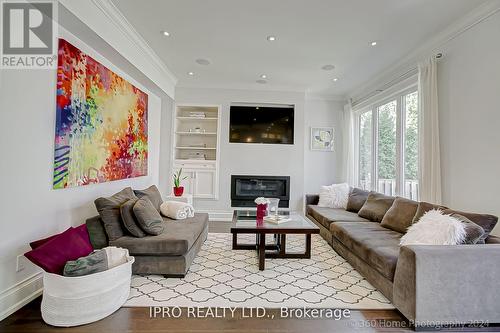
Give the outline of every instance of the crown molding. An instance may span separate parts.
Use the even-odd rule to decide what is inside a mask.
[[[448,43],[482,22],[492,16],[500,12],[500,0],[491,0],[479,6],[451,24],[446,28],[432,37],[428,41],[417,47],[400,60],[382,71],[364,83],[353,89],[347,95],[353,100],[357,100],[361,99],[366,95],[395,80],[403,74],[415,68],[420,60],[435,53],[437,53]]]
[[[108,0],[91,0],[95,5],[104,12],[104,13],[116,27],[120,29],[124,35],[128,37],[130,41],[138,45],[146,56],[151,60],[154,65],[172,81],[176,84],[177,82],[177,78],[170,70],[133,26],[125,17],[112,1]]]
[[[305,97],[306,100],[316,101],[320,101],[339,102],[346,103],[347,101],[347,97],[343,95],[339,95],[322,93],[306,92]]]
[[[133,26],[113,3],[109,0],[74,1],[70,0],[58,0],[63,5],[83,22],[98,35],[154,82],[158,87],[171,97],[174,98],[175,88],[177,81],[176,77]]]

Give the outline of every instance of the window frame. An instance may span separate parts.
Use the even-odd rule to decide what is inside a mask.
[[[364,106],[354,110],[354,136],[355,140],[354,169],[355,185],[360,186],[359,164],[360,162],[360,119],[361,115],[367,112],[372,112],[372,133],[371,172],[370,190],[378,191],[378,183],[379,179],[378,172],[378,133],[379,107],[380,107],[392,101],[396,101],[396,177],[395,195],[406,197],[405,193],[405,163],[406,159],[405,152],[405,145],[406,123],[405,96],[419,91],[417,81],[401,89],[385,94],[376,100],[364,104]]]

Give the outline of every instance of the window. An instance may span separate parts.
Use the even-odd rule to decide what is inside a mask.
[[[418,92],[414,92],[404,96],[404,110],[405,122],[404,145],[404,197],[418,199],[418,129],[419,131],[418,122],[419,122],[418,115]]]
[[[396,191],[396,162],[397,158],[396,141],[397,114],[396,110],[397,106],[397,101],[393,100],[377,108],[378,117],[377,138],[377,172],[378,182],[376,190],[381,193],[394,194]]]
[[[417,200],[418,195],[418,92],[413,88],[366,108],[360,113],[357,120],[358,144],[357,166],[358,170],[358,186],[364,189],[373,190],[389,195],[398,195]]]
[[[360,125],[359,132],[360,130],[359,145],[359,186],[363,189],[371,189],[372,157],[372,111],[361,113],[360,118]]]

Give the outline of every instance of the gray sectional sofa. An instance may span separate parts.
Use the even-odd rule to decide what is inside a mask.
[[[159,235],[139,238],[128,235],[109,241],[101,219],[98,215],[87,220],[86,223],[92,245],[96,249],[102,248],[109,245],[128,249],[130,254],[136,258],[132,268],[133,273],[138,274],[160,274],[172,277],[183,277],[187,272],[190,265],[206,239],[208,234],[208,214],[204,213],[196,213],[194,217],[181,220],[173,220],[163,216],[164,231]]]
[[[429,328],[449,324],[500,323],[500,238],[488,236],[483,244],[446,246],[424,245],[400,246],[399,242],[407,226],[387,227],[378,218],[376,222],[357,215],[366,200],[367,192],[357,189],[351,192],[348,206],[349,210],[318,207],[319,195],[306,195],[306,216],[320,228],[320,234],[329,244],[375,287],[384,294],[403,315],[417,328]],[[463,216],[480,225],[489,233],[499,219],[493,215],[458,212]],[[416,214],[412,219],[417,220],[422,209],[435,207],[434,205],[406,200],[406,204],[414,210],[401,215],[401,219],[407,219],[409,224],[414,223],[408,216]]]

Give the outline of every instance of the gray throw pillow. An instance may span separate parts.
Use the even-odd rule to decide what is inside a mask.
[[[87,275],[104,271],[108,269],[108,264],[106,252],[105,250],[97,250],[85,257],[82,257],[76,260],[66,262],[63,272],[63,276],[74,277]]]
[[[136,197],[130,187],[128,187],[108,198],[99,198],[94,201],[96,207],[103,222],[107,234],[110,241],[115,240],[127,234],[127,232],[122,223],[120,210],[120,206],[129,200]]]
[[[465,226],[466,234],[466,238],[464,244],[484,244],[485,234],[485,230],[480,226],[469,219],[459,214],[453,213],[452,212],[451,216],[461,221]]]
[[[108,246],[109,243],[107,234],[104,227],[102,220],[99,215],[93,217],[86,220],[86,225],[89,236],[89,239],[93,248],[97,250]]]
[[[133,236],[141,238],[146,236],[146,233],[140,228],[138,224],[134,213],[133,208],[138,199],[139,198],[134,198],[129,200],[120,207],[120,210],[123,223],[125,227]]]
[[[146,197],[149,199],[158,212],[160,212],[160,207],[163,202],[161,195],[158,189],[154,184],[146,189],[142,190],[134,190],[135,195],[139,198]]]
[[[380,193],[373,192],[368,195],[367,200],[359,211],[358,216],[368,219],[375,222],[381,222],[384,216],[389,209],[392,205],[395,199],[394,197],[384,195]]]
[[[457,214],[462,216],[468,219],[483,228],[485,233],[482,237],[477,243],[484,243],[486,238],[488,237],[490,233],[493,229],[498,221],[498,217],[492,215],[486,214],[469,213],[465,212],[458,211],[450,209],[446,209],[442,212],[445,214]]]
[[[413,218],[412,224],[413,224],[419,221],[422,216],[427,212],[431,210],[442,210],[447,209],[447,207],[426,202],[419,202],[417,210],[414,217]]]
[[[158,235],[162,233],[164,229],[163,220],[159,212],[155,208],[151,202],[147,197],[143,197],[138,199],[133,208],[133,211],[138,223],[142,230],[151,235]]]
[[[402,233],[406,233],[408,227],[411,226],[413,219],[418,207],[418,202],[404,198],[400,197],[396,197],[392,205],[386,213],[382,219],[381,226]]]
[[[353,188],[349,195],[347,204],[346,209],[346,211],[357,213],[358,213],[361,208],[365,203],[370,193],[369,191],[364,190],[357,188]]]

